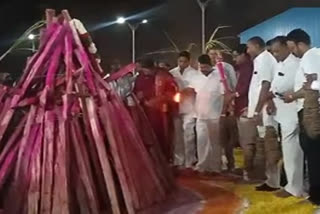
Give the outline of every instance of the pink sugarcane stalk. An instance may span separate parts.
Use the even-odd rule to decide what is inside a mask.
[[[100,111],[100,115],[103,119],[102,118],[103,128],[104,128],[109,140],[111,152],[114,154],[115,167],[119,175],[119,179],[121,184],[121,188],[123,189],[123,193],[128,213],[129,214],[134,214],[135,212],[133,206],[133,201],[132,197],[138,198],[137,197],[137,193],[131,190],[129,185],[131,185],[131,189],[133,184],[132,183],[125,174],[125,171],[122,164],[123,164],[120,158],[121,155],[119,149],[118,151],[116,137],[110,122],[111,120],[112,119],[108,116],[113,114],[113,112],[107,112],[108,108],[108,102],[103,102],[103,106],[105,106],[104,108],[100,108],[99,113]],[[106,101],[107,99],[106,95],[101,90],[100,92],[100,96],[103,96],[103,100]]]
[[[55,133],[57,128],[56,116],[53,110],[45,112],[44,141],[43,145],[42,164],[42,169],[41,176],[42,184],[41,189],[41,193],[40,214],[51,214],[53,204],[52,203],[52,193],[54,181],[53,178],[54,170],[53,166],[54,160],[54,144],[56,137]]]
[[[93,98],[86,98],[86,100],[88,108],[88,116],[89,114],[91,128],[96,145],[98,153],[98,154],[102,168],[104,177],[107,187],[112,208],[114,214],[121,214],[120,209],[119,202],[117,196],[116,189],[113,176],[112,177],[112,172],[111,167],[104,143],[104,141],[101,135],[100,136],[101,131],[102,131],[96,114],[97,110],[94,103]]]
[[[74,119],[72,123],[71,133],[72,137],[73,148],[75,151],[77,164],[79,169],[79,173],[80,175],[79,177],[83,184],[86,190],[87,200],[89,204],[90,209],[90,213],[95,214],[99,214],[99,209],[98,197],[96,188],[91,170],[91,168],[89,162],[89,157],[85,147],[85,142],[82,136],[82,134],[78,119]]]

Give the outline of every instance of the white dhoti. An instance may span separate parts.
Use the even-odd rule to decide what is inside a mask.
[[[176,166],[187,167],[185,168],[190,168],[197,162],[196,153],[197,149],[196,148],[196,135],[195,131],[196,125],[196,118],[195,118],[191,115],[179,115],[181,116],[175,118],[174,121],[175,130],[174,141],[174,153],[175,159],[174,163]]]
[[[183,133],[184,145],[185,163],[185,167],[188,168],[192,167],[197,161],[197,157],[196,136],[196,118],[190,115],[183,115]]]
[[[300,197],[304,195],[303,169],[304,158],[302,149],[300,146],[299,137],[298,118],[295,104],[286,104],[279,100],[275,100],[277,108],[277,114],[275,118],[280,124],[281,128],[282,138],[282,147],[284,166],[288,184],[284,187],[286,191],[295,196]]]
[[[173,142],[174,146],[174,164],[175,166],[184,167],[185,159],[185,152],[183,134],[183,126],[182,117],[179,115],[174,118],[174,138]]]
[[[198,162],[196,166],[196,170],[202,172],[221,172],[221,162],[222,148],[220,143],[219,134],[219,119],[213,120],[203,120],[199,119],[196,124],[197,140],[197,146]]]

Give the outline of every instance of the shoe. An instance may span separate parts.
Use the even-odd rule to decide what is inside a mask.
[[[265,183],[261,185],[256,187],[256,191],[267,192],[273,192],[279,190],[279,188],[275,188],[271,187]]]
[[[284,190],[281,190],[277,192],[274,194],[276,197],[283,198],[288,198],[294,196],[288,192],[287,191],[283,189]]]

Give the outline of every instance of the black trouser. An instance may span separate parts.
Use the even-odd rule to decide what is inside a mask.
[[[303,110],[299,112],[300,135],[300,143],[303,150],[307,164],[307,168],[310,185],[309,193],[310,197],[310,201],[318,205],[320,205],[320,135],[319,137],[315,139],[311,139],[306,133],[303,126],[302,122],[303,114]]]

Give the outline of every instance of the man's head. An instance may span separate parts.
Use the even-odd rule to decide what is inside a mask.
[[[213,65],[214,65],[219,61],[223,59],[222,50],[217,48],[212,48],[208,50],[207,53],[210,58],[212,66]]]
[[[240,65],[246,62],[247,62],[248,58],[250,58],[250,57],[247,52],[247,48],[246,44],[240,44],[233,52],[234,60],[236,64],[236,65]]]
[[[137,70],[139,70],[139,72],[144,72],[142,73],[148,74],[152,73],[154,66],[154,60],[150,58],[145,58],[140,60],[136,63],[137,67]]]
[[[264,41],[261,37],[252,37],[252,38],[248,40],[247,45],[247,53],[253,58],[257,57],[259,54],[265,50],[265,47],[266,45]]]
[[[141,59],[137,59],[135,64],[136,66],[135,70],[137,71],[135,72],[141,72],[142,70],[141,60],[142,61]]]
[[[114,72],[118,71],[121,67],[121,65],[120,60],[117,59],[113,60],[113,61],[110,67],[111,67],[111,73]]]
[[[206,75],[210,73],[213,70],[210,57],[208,55],[204,54],[205,55],[202,55],[198,58],[199,66],[201,72]]]
[[[303,30],[301,29],[296,29],[292,31],[287,35],[287,44],[291,52],[296,56],[301,58],[310,48],[311,42],[310,36]]]
[[[183,51],[179,53],[178,60],[178,65],[180,69],[184,69],[188,67],[190,64],[190,59],[191,57],[189,52],[187,51]]]
[[[272,40],[271,46],[271,50],[275,58],[279,61],[283,61],[289,56],[290,52],[290,51],[287,45],[287,38],[284,36],[278,36]]]
[[[266,46],[265,49],[270,52],[271,52],[271,44],[272,46],[273,39],[269,40],[266,42]]]
[[[168,70],[170,69],[170,64],[166,62],[162,62],[164,61],[160,62],[159,61],[158,67],[161,68]]]

